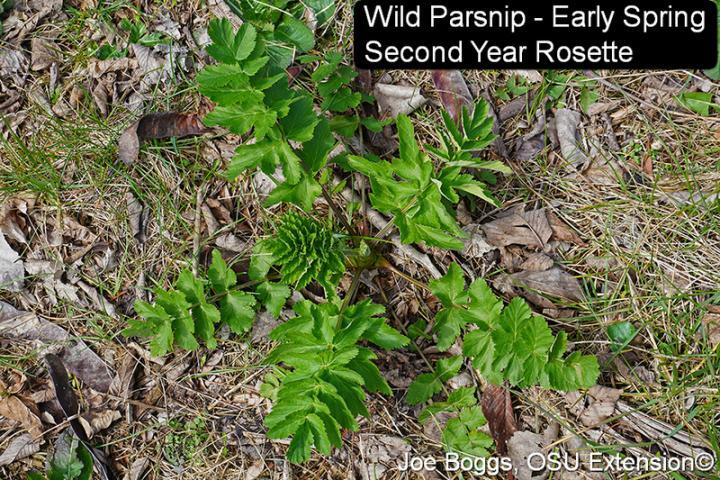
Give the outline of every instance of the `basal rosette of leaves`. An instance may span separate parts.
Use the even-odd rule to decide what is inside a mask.
[[[356,417],[370,415],[365,405],[365,392],[391,394],[391,389],[373,361],[376,357],[373,351],[359,343],[364,342],[386,349],[400,348],[408,344],[410,340],[388,325],[380,315],[384,313],[383,307],[364,300],[343,310],[333,302],[319,305],[304,301],[294,305],[296,316],[273,330],[270,337],[280,344],[266,357],[266,363],[281,366],[266,381],[264,393],[273,399],[273,408],[265,420],[269,437],[275,439],[293,437],[286,456],[295,463],[308,460],[313,444],[320,453],[329,455],[333,447],[342,447],[341,429],[358,431]]]
[[[336,144],[332,131],[347,135],[353,133],[359,123],[355,116],[341,115],[329,119],[313,111],[313,99],[306,91],[288,86],[288,77],[281,64],[274,62],[268,51],[269,39],[278,32],[261,32],[247,22],[235,33],[227,20],[214,20],[208,30],[213,42],[207,50],[219,63],[205,68],[198,76],[199,91],[218,105],[204,118],[207,125],[224,127],[234,133],[242,135],[252,132],[254,141],[239,145],[226,173],[230,180],[249,170],[259,168],[276,181],[277,185],[266,200],[266,206],[284,202],[295,204],[309,212],[316,198],[322,194],[321,178],[327,179],[328,156]],[[445,131],[438,132],[443,142],[439,148],[428,147],[429,151],[444,163],[437,172],[428,155],[421,151],[415,139],[413,125],[405,115],[397,119],[400,142],[400,157],[390,162],[374,157],[349,156],[344,165],[369,177],[372,187],[371,200],[375,209],[392,216],[404,243],[422,242],[444,248],[461,249],[463,234],[455,219],[454,207],[462,194],[498,204],[486,185],[495,181],[492,172],[510,173],[509,169],[500,162],[481,161],[474,158],[473,153],[485,148],[495,139],[487,104],[480,100],[471,115],[466,109],[458,123],[444,114]],[[342,56],[331,51],[311,76],[323,100],[321,105],[324,111],[341,112],[357,107],[363,97],[350,89],[349,84],[356,74],[341,63]],[[381,129],[385,122],[362,122],[370,128]],[[467,168],[481,172],[480,178],[464,172]]]
[[[154,303],[137,302],[136,311],[143,320],[131,320],[126,335],[151,337],[151,352],[159,357],[178,347],[192,351],[202,344],[216,348],[215,331],[224,324],[239,335],[248,331],[258,310],[264,308],[277,318],[294,288],[301,289],[315,281],[325,289],[325,303],[302,301],[294,305],[295,316],[273,330],[270,338],[278,343],[265,361],[274,368],[261,389],[272,401],[272,410],[265,420],[270,439],[292,438],[287,458],[296,463],[309,459],[313,447],[323,455],[342,445],[342,429],[358,430],[357,417],[369,415],[365,402],[367,393],[392,393],[374,361],[377,357],[371,348],[394,349],[407,345],[409,340],[386,323],[383,307],[367,301],[355,302],[360,271],[384,265],[376,246],[382,238],[359,237],[326,188],[336,173],[359,173],[369,177],[371,206],[389,217],[404,244],[421,243],[447,249],[462,250],[464,235],[457,222],[455,208],[463,196],[499,205],[490,190],[497,173],[511,173],[501,162],[478,159],[477,154],[495,140],[488,105],[480,99],[471,111],[464,109],[456,122],[444,111],[438,145],[419,146],[409,117],[398,116],[399,156],[388,161],[374,156],[343,155],[330,162],[329,155],[339,143],[334,135],[353,136],[361,124],[370,130],[383,128],[387,122],[359,117],[357,106],[370,99],[352,90],[351,83],[356,74],[336,52],[298,58],[295,53],[309,51],[314,45],[313,33],[293,15],[301,3],[285,0],[260,3],[247,0],[229,0],[229,4],[246,22],[236,31],[227,19],[211,21],[208,32],[213,42],[207,52],[218,62],[203,69],[197,77],[200,92],[217,104],[204,121],[244,137],[225,173],[228,180],[259,168],[277,183],[264,204],[292,203],[308,213],[291,212],[281,216],[271,235],[256,244],[247,274],[250,281],[240,286],[236,274],[215,251],[207,272],[182,271],[171,289],[156,288]],[[464,354],[438,360],[432,372],[421,374],[406,392],[410,404],[424,403],[443,390],[443,384],[459,372],[468,357],[487,380],[523,387],[539,385],[564,391],[591,386],[599,374],[596,359],[576,352],[566,355],[567,337],[563,331],[554,336],[544,319],[534,315],[524,300],[515,299],[506,306],[481,279],[467,286],[459,266],[452,264],[446,276],[428,285],[442,305],[433,325],[440,351],[445,351],[462,336]],[[444,426],[443,441],[447,449],[473,455],[486,455],[493,442],[479,430],[486,422],[472,390],[452,391],[446,401],[431,404],[422,415],[431,416],[442,411],[453,416]],[[318,95],[319,112],[315,112],[315,98],[297,82],[292,86],[286,69],[295,57],[300,62],[321,62],[310,76]],[[332,206],[332,219],[320,220],[308,215],[320,194]],[[341,302],[336,287],[348,264],[356,277]],[[307,3],[322,24],[332,1],[312,0]],[[332,221],[341,220],[345,231],[336,232]]]

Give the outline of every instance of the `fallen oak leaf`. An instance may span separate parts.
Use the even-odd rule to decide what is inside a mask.
[[[181,114],[173,112],[148,113],[124,131],[118,141],[118,158],[127,165],[134,163],[139,157],[140,145],[143,141],[150,139],[158,139],[174,137],[183,137],[201,135],[207,132],[198,114]]]

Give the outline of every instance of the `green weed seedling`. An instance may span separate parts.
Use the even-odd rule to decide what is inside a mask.
[[[27,476],[27,480],[91,480],[93,471],[93,459],[91,454],[74,435],[64,433],[56,443],[56,450],[49,464],[45,475],[38,472],[30,472]]]

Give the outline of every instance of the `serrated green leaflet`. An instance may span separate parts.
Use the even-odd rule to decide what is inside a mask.
[[[458,355],[453,357],[439,360],[433,372],[419,375],[413,382],[408,389],[406,399],[409,404],[414,405],[424,403],[442,390],[442,384],[458,373],[463,363],[463,357]]]
[[[225,19],[211,21],[208,30],[208,34],[213,41],[207,48],[208,53],[221,63],[230,63],[239,62],[248,58],[253,51],[255,47],[257,33],[255,29],[252,25],[245,23],[235,32],[232,25],[229,20]]]

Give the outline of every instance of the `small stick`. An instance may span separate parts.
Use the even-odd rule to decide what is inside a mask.
[[[199,260],[200,248],[200,244],[202,209],[205,193],[205,186],[204,186],[197,190],[194,224],[193,249],[193,258],[192,271],[194,275],[197,275]]]

